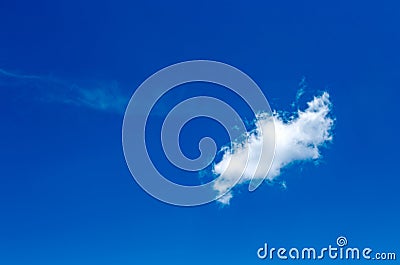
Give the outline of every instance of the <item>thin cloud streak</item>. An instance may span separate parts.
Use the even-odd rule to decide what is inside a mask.
[[[123,114],[125,108],[129,98],[122,94],[121,90],[116,82],[107,83],[93,82],[83,86],[78,85],[74,83],[48,76],[30,75],[21,74],[4,70],[0,68],[0,88],[14,94],[24,95],[30,99],[52,103],[50,102],[60,103],[90,108],[96,110],[105,111]]]

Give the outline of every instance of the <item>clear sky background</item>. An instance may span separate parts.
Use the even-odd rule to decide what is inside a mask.
[[[273,262],[257,260],[256,250],[266,242],[274,246],[322,247],[334,243],[338,236],[345,235],[352,246],[373,248],[379,251],[395,251],[400,255],[400,203],[398,162],[399,142],[398,105],[400,72],[400,4],[395,1],[266,1],[262,4],[231,1],[208,1],[186,2],[164,1],[135,3],[131,1],[15,1],[0,2],[0,107],[1,119],[0,142],[0,264],[263,264]],[[185,208],[164,204],[147,195],[134,181],[125,163],[121,142],[123,111],[128,98],[148,76],[170,64],[193,59],[209,59],[228,63],[244,71],[256,81],[266,95],[273,109],[290,110],[301,80],[306,77],[309,92],[303,103],[320,91],[329,91],[336,120],[333,142],[321,151],[323,156],[318,165],[303,163],[286,169],[280,178],[288,183],[285,191],[278,185],[265,185],[250,194],[244,186],[226,208],[214,203],[199,207]],[[194,157],[197,151],[190,149],[203,134],[214,135],[219,145],[226,144],[223,132],[211,124],[206,131],[202,124],[193,124],[183,141],[184,150]],[[320,264],[342,264],[326,260]]]

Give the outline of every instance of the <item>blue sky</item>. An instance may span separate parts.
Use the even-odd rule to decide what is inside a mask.
[[[266,242],[278,246],[323,246],[334,243],[338,235],[345,235],[353,246],[368,246],[381,251],[395,251],[400,255],[398,152],[399,148],[397,103],[399,95],[400,45],[400,5],[395,1],[366,2],[362,1],[289,1],[257,3],[204,1],[200,3],[172,2],[150,2],[146,3],[95,1],[17,1],[0,3],[0,109],[2,123],[0,133],[0,264],[261,264],[269,262],[256,259],[256,250]],[[332,142],[323,151],[319,164],[305,163],[287,168],[280,177],[288,183],[285,191],[278,185],[263,185],[251,194],[243,186],[228,207],[222,207],[217,203],[188,208],[172,206],[156,200],[144,192],[134,181],[126,165],[122,151],[121,134],[124,105],[137,87],[151,74],[171,64],[192,59],[208,59],[228,63],[242,70],[254,79],[266,95],[273,109],[290,110],[301,80],[306,77],[308,89],[300,108],[318,92],[329,91],[336,120]],[[200,130],[207,121],[200,121],[187,128],[182,144],[188,155],[196,156],[192,141],[205,135],[214,135],[219,146],[226,143],[225,133],[211,123],[208,131]],[[163,102],[171,105],[180,97],[191,96],[187,91]],[[155,129],[161,117],[154,115]],[[190,181],[197,182],[196,175],[192,175]],[[360,261],[354,264],[373,263]],[[319,263],[331,264],[328,260]]]

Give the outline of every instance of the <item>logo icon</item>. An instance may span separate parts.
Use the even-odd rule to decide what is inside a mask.
[[[125,159],[131,173],[136,182],[149,194],[157,199],[170,204],[182,206],[193,206],[205,204],[218,199],[235,186],[243,175],[239,174],[222,195],[216,192],[213,188],[214,180],[207,183],[195,186],[187,186],[174,183],[163,176],[152,161],[146,146],[146,125],[151,111],[159,99],[174,87],[193,82],[207,82],[222,86],[236,93],[251,109],[255,116],[260,112],[272,114],[268,101],[262,91],[250,77],[235,67],[220,62],[204,60],[195,60],[175,64],[162,69],[149,77],[137,88],[130,100],[125,112],[122,131],[122,140]],[[238,135],[246,135],[246,125],[235,109],[225,102],[217,98],[206,96],[197,96],[185,100],[176,105],[165,117],[160,134],[163,151],[169,162],[179,169],[193,172],[200,171],[212,163],[217,151],[215,141],[209,137],[202,138],[198,144],[201,155],[195,159],[190,159],[183,154],[179,147],[179,134],[183,126],[192,119],[199,117],[204,117],[212,119],[223,125],[232,143]],[[271,165],[274,154],[274,148],[270,148],[266,151],[262,150],[248,151],[247,156],[260,160],[262,156],[271,158],[262,162]],[[249,190],[254,190],[261,184],[264,179],[250,180]],[[273,127],[268,135],[275,144],[275,131]],[[264,132],[259,131],[260,137]],[[269,152],[268,156],[262,153]],[[254,173],[258,169],[254,167]],[[208,106],[201,108],[197,106]],[[247,169],[243,168],[242,173]]]

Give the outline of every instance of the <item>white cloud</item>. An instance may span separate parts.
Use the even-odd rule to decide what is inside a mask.
[[[308,107],[304,111],[298,110],[289,120],[285,120],[276,110],[272,116],[263,114],[257,116],[256,124],[256,129],[247,135],[243,141],[239,143],[232,143],[232,148],[222,148],[223,155],[221,161],[214,165],[213,169],[213,173],[219,176],[216,181],[213,188],[220,194],[224,194],[237,178],[238,174],[244,173],[238,184],[242,184],[249,183],[253,178],[253,181],[274,180],[281,174],[283,168],[297,161],[315,161],[321,157],[320,148],[326,143],[332,140],[332,135],[331,130],[334,122],[330,114],[332,105],[330,101],[328,92],[324,92],[321,96],[316,97],[308,103]],[[260,137],[258,131],[267,132],[274,128],[275,126],[275,156],[270,164],[272,158],[266,150],[272,147],[273,143],[266,132]],[[230,200],[233,196],[232,190],[218,200],[223,204],[229,204]],[[260,152],[266,153],[268,155],[262,155],[259,160]]]

